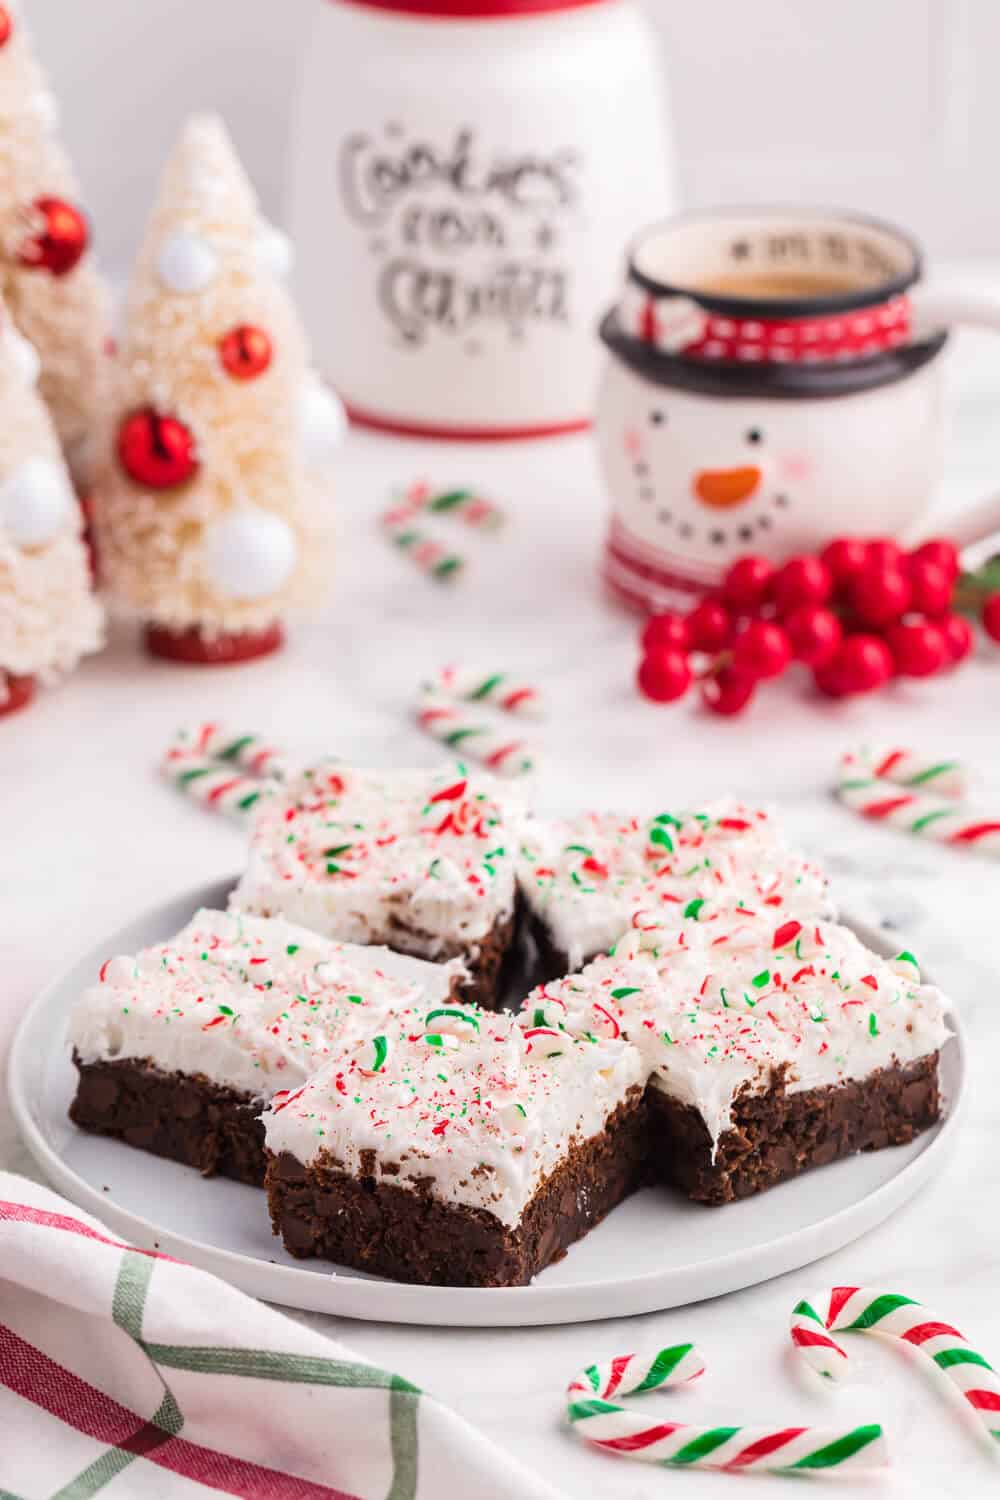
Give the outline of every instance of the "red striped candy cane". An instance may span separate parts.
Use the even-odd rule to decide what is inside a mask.
[[[486,702],[508,713],[535,718],[543,717],[541,695],[536,688],[502,672],[482,672],[453,665],[442,668],[424,688],[425,692],[449,697],[466,702]]]
[[[212,810],[222,812],[239,820],[244,819],[264,797],[273,794],[280,783],[246,775],[213,759],[187,754],[168,753],[161,766],[164,776],[189,798]]]
[[[874,775],[867,754],[852,752],[843,758],[836,793],[842,802],[860,815],[935,841],[962,847],[973,847],[995,857],[1000,854],[1000,815],[977,811],[951,796],[941,796]]]
[[[967,768],[957,761],[927,755],[909,748],[879,747],[855,752],[856,759],[870,768],[872,776],[891,781],[902,786],[931,788],[941,796],[964,798],[970,789],[970,778]]]
[[[1000,1377],[989,1362],[971,1347],[959,1330],[933,1316],[920,1303],[900,1294],[862,1287],[836,1287],[818,1297],[799,1302],[792,1314],[790,1331],[793,1344],[807,1364],[825,1378],[841,1379],[850,1369],[848,1354],[830,1334],[834,1331],[870,1332],[898,1339],[927,1356],[959,1392],[984,1425],[990,1437],[1000,1443]]]
[[[213,721],[181,728],[171,742],[167,754],[186,754],[213,760],[238,767],[253,776],[284,780],[292,773],[286,754],[263,737],[254,733],[231,730]]]
[[[799,1427],[703,1426],[669,1422],[649,1423],[609,1399],[689,1382],[704,1372],[704,1361],[693,1345],[683,1344],[660,1350],[651,1356],[623,1355],[601,1365],[591,1365],[576,1376],[567,1389],[567,1417],[574,1431],[600,1449],[634,1459],[679,1467],[716,1469],[727,1473],[760,1470],[808,1475],[836,1468],[842,1472],[866,1472],[886,1465],[888,1456],[882,1427],[874,1423],[847,1429],[823,1429]]]
[[[417,722],[427,733],[452,748],[475,757],[495,773],[507,776],[524,775],[534,770],[535,763],[525,744],[520,740],[512,739],[479,720],[462,713],[449,698],[426,693],[418,704],[416,711]]]

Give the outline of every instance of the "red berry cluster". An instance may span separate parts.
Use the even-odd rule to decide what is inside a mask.
[[[933,539],[907,553],[892,539],[837,538],[817,556],[798,556],[777,567],[762,556],[744,556],[730,567],[717,594],[702,600],[686,615],[670,612],[650,617],[643,632],[638,684],[644,696],[662,703],[683,697],[695,680],[692,652],[709,659],[698,675],[701,696],[710,711],[733,715],[749,704],[761,682],[781,676],[795,660],[808,667],[820,692],[836,698],[875,691],[894,677],[927,677],[953,668],[972,651],[973,633],[967,621],[954,611],[960,567],[957,549],[948,539]],[[984,600],[981,614],[986,632],[1000,641],[1000,592]]]

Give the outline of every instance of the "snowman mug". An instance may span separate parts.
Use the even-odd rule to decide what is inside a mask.
[[[835,211],[768,208],[697,214],[670,220],[641,234],[630,249],[625,290],[600,329],[609,353],[598,400],[596,440],[613,510],[604,561],[604,578],[614,594],[645,610],[663,609],[717,586],[731,561],[749,551],[782,558],[815,550],[836,534],[886,534],[916,539],[942,467],[942,353],[951,325],[973,322],[1000,331],[1000,299],[954,295],[922,281],[922,253],[908,234],[880,221]],[[1000,503],[994,496],[948,527],[962,545],[1000,528]]]

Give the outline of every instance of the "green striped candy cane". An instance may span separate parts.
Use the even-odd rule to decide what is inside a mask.
[[[844,1377],[850,1367],[848,1353],[830,1334],[835,1331],[855,1331],[879,1334],[900,1341],[924,1354],[953,1386],[984,1425],[991,1438],[1000,1443],[1000,1377],[992,1365],[972,1347],[954,1326],[935,1317],[918,1302],[901,1294],[871,1288],[837,1286],[817,1297],[799,1302],[793,1312],[790,1331],[793,1344],[803,1360],[823,1377],[834,1380]]]
[[[575,1433],[601,1449],[641,1461],[685,1468],[709,1468],[731,1473],[758,1470],[807,1475],[836,1469],[843,1472],[867,1472],[884,1466],[888,1461],[883,1429],[876,1423],[845,1429],[824,1429],[800,1427],[702,1426],[671,1422],[648,1422],[610,1399],[690,1382],[702,1374],[706,1364],[692,1344],[678,1344],[647,1355],[621,1355],[602,1365],[592,1364],[574,1378],[567,1390],[567,1417]]]

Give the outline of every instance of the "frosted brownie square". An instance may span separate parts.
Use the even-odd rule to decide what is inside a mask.
[[[466,1007],[435,1007],[394,1015],[377,1034],[352,1041],[345,1054],[292,1093],[274,1098],[264,1118],[269,1161],[267,1183],[273,1225],[295,1257],[322,1256],[337,1263],[404,1281],[439,1285],[500,1286],[524,1284],[640,1184],[646,1147],[642,1065],[637,1050],[623,1043],[577,1039],[549,1028],[522,1028],[512,1016]]]
[[[854,1152],[907,1142],[939,1117],[938,1053],[948,1036],[947,1002],[937,989],[923,984],[911,954],[886,960],[867,949],[849,929],[832,922],[788,913],[775,925],[720,908],[706,919],[661,924],[642,913],[612,954],[598,958],[578,974],[544,985],[525,1001],[524,1020],[581,1035],[627,1038],[641,1051],[648,1077],[652,1168],[701,1202],[721,1203],[754,1193],[808,1168]]]
[[[595,812],[564,820],[535,820],[525,831],[519,855],[518,878],[548,973],[556,975],[572,970],[612,946],[638,909],[681,915],[691,903],[709,899],[761,909],[775,917],[792,904],[798,912],[834,915],[824,873],[789,846],[772,814],[731,801],[707,805],[704,811],[659,814],[648,818]]]
[[[309,769],[280,794],[263,801],[256,817],[248,866],[231,899],[232,907],[266,916],[282,915],[333,939],[360,944],[382,943],[398,951],[436,962],[460,959],[468,969],[465,997],[495,1006],[501,968],[514,934],[516,846],[523,814],[520,805],[487,776],[470,777],[463,768],[387,772],[353,768],[332,762]]]
[[[275,1091],[300,1085],[351,1037],[367,1031],[390,1007],[447,999],[455,977],[450,969],[400,957],[383,949],[338,944],[283,921],[201,909],[176,937],[132,956],[119,955],[104,962],[95,985],[82,994],[70,1014],[69,1039],[80,1078],[70,1114],[76,1125],[213,1173],[261,1185],[265,1174],[260,1110]]]

